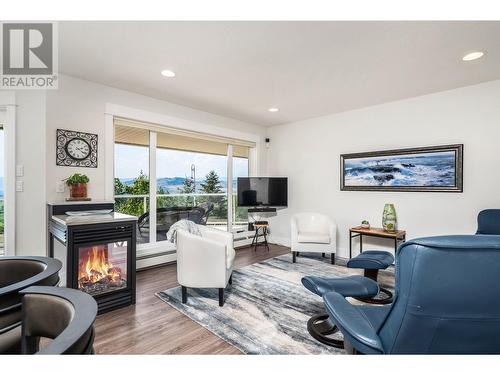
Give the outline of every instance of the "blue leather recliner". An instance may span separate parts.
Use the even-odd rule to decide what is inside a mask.
[[[396,280],[394,302],[384,306],[356,306],[351,304],[341,295],[335,292],[326,293],[323,297],[327,311],[344,336],[347,351],[371,354],[475,354],[500,353],[500,235],[485,235],[481,234],[431,237],[412,240],[400,246],[396,256]]]
[[[476,234],[495,235],[500,235],[500,209],[486,209],[481,211],[478,215],[477,222],[478,220],[478,226]]]

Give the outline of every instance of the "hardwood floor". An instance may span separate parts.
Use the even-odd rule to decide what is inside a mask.
[[[241,354],[240,351],[159,299],[153,294],[177,286],[176,277],[176,264],[172,264],[151,269],[137,272],[137,302],[135,306],[131,306],[117,310],[98,316],[95,325],[96,335],[94,347],[97,354]],[[255,251],[248,247],[236,250],[235,268],[239,268],[290,252],[288,248],[271,244],[269,253],[264,247],[260,247]]]

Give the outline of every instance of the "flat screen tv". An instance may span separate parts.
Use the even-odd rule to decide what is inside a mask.
[[[287,177],[240,177],[237,181],[238,200],[237,205],[241,207],[287,207]]]

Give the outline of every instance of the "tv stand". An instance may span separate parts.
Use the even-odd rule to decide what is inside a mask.
[[[277,211],[275,207],[252,207],[254,208],[249,208],[248,211],[250,213],[272,213]]]

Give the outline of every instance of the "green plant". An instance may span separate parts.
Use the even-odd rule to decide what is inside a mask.
[[[362,224],[369,224],[369,221],[368,220],[364,220],[363,219]]]
[[[89,182],[89,178],[85,175],[77,173],[75,173],[64,180],[68,186],[76,184],[87,183]]]

